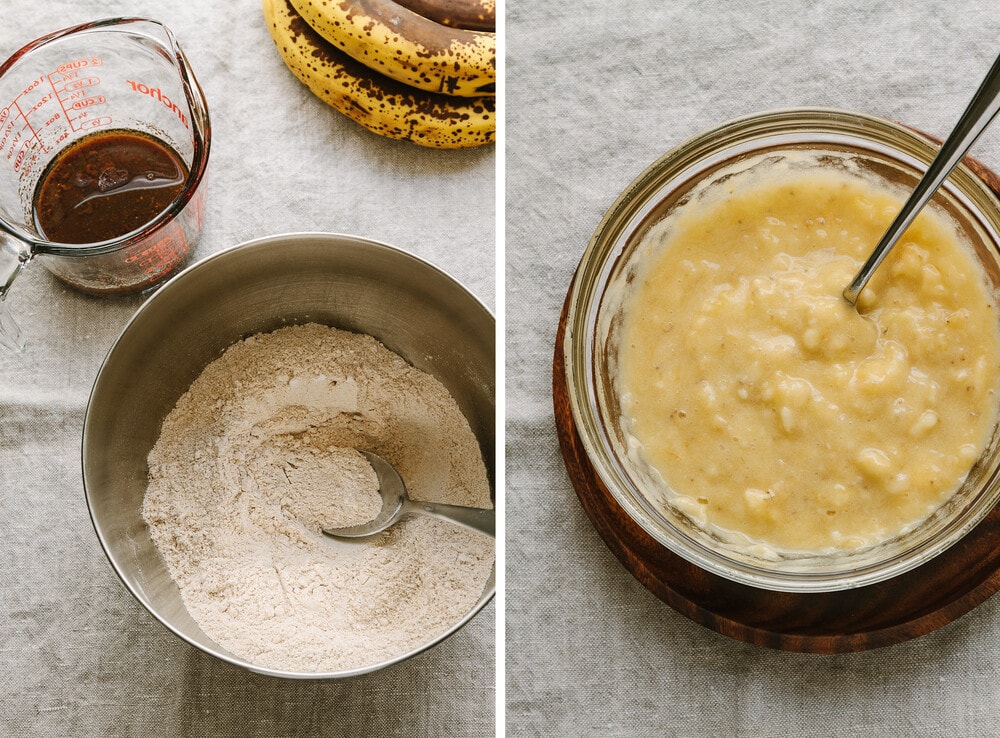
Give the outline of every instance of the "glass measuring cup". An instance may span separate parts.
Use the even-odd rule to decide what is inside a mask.
[[[4,299],[22,267],[35,258],[69,286],[94,294],[125,294],[149,289],[180,268],[201,230],[204,189],[199,187],[206,172],[211,136],[206,100],[183,53],[170,30],[161,23],[145,18],[108,18],[57,31],[27,44],[0,66],[0,345],[17,349],[23,345],[17,325],[4,309]],[[166,208],[142,226],[113,239],[90,243],[62,243],[48,240],[36,222],[35,191],[48,166],[72,144],[95,132],[125,130],[153,137],[172,149],[188,171],[181,191]]]

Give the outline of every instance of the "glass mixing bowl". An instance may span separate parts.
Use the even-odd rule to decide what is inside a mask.
[[[671,502],[670,491],[659,477],[630,454],[630,440],[624,428],[619,394],[614,381],[623,311],[622,288],[635,277],[639,243],[654,224],[692,203],[694,190],[722,179],[745,162],[795,157],[790,152],[809,152],[825,166],[848,166],[898,188],[912,189],[938,148],[933,141],[907,127],[875,117],[830,109],[790,109],[755,114],[723,124],[684,143],[655,162],[627,187],[602,219],[581,260],[569,296],[563,352],[573,422],[600,483],[632,519],[664,547],[705,570],[746,585],[787,592],[833,591],[873,584],[919,566],[961,539],[994,507],[1000,495],[1000,452],[997,429],[961,487],[930,517],[889,540],[860,548],[831,551],[772,551],[706,530]],[[1000,206],[994,193],[969,165],[960,165],[935,196],[933,206],[948,214],[973,247],[992,292],[1000,292]]]

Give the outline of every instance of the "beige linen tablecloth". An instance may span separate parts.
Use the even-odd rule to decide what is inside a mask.
[[[0,736],[493,736],[496,693],[494,673],[495,607],[491,602],[467,627],[437,647],[399,666],[344,682],[292,682],[258,676],[209,657],[175,637],[148,614],[121,585],[104,556],[88,516],[81,480],[80,439],[87,396],[104,355],[143,298],[95,299],[66,289],[38,264],[31,264],[15,284],[10,300],[29,342],[24,355],[0,354]],[[454,275],[490,307],[495,304],[495,147],[459,152],[431,151],[373,136],[312,96],[282,64],[265,27],[258,0],[191,2],[184,0],[5,0],[0,28],[0,59],[40,35],[84,21],[111,16],[146,16],[165,22],[180,40],[209,101],[213,131],[204,233],[194,255],[196,259],[246,240],[282,232],[313,230],[349,233],[383,241],[421,256]]]
[[[947,134],[1000,50],[1000,10],[993,1],[891,3],[767,1],[553,2],[507,4],[506,301],[507,499],[508,503],[506,621],[507,734],[521,736],[774,736],[994,736],[1000,734],[1000,598],[995,597],[965,617],[927,636],[893,647],[854,655],[818,656],[769,651],[723,637],[680,616],[643,588],[607,549],[589,522],[567,479],[555,435],[551,404],[551,356],[559,312],[577,262],[605,210],[641,170],[686,138],[745,113],[792,106],[831,106],[894,118],[939,136]],[[994,125],[973,152],[989,165],[1000,169],[1000,125]]]

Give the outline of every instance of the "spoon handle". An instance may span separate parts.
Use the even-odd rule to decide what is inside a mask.
[[[1000,110],[1000,55],[994,63],[953,130],[944,143],[901,210],[850,285],[844,290],[843,295],[851,305],[855,305],[860,293],[892,247],[981,134],[989,125]]]
[[[419,502],[410,500],[405,505],[406,511],[426,515],[457,524],[495,537],[495,511],[491,509],[485,509],[438,503]]]

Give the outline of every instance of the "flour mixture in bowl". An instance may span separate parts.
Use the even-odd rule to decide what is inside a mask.
[[[761,551],[820,551],[871,546],[901,534],[937,510],[961,484],[990,441],[996,422],[1000,351],[996,303],[970,247],[946,215],[928,207],[888,258],[855,311],[840,295],[902,204],[904,195],[844,167],[813,165],[812,154],[790,154],[777,164],[764,157],[706,191],[693,194],[689,204],[650,228],[638,250],[641,261],[623,303],[617,378],[625,427],[637,461],[652,468],[670,491],[665,501],[720,537],[752,542]]]
[[[413,499],[491,508],[489,481],[477,441],[459,407],[440,382],[412,366],[371,337],[311,323],[253,336],[235,345],[206,368],[166,418],[158,441],[149,455],[149,483],[141,512],[156,546],[181,592],[185,606],[207,635],[235,655],[268,669],[305,673],[355,670],[414,651],[443,633],[475,606],[489,580],[494,560],[494,539],[426,517],[407,519],[374,538],[358,542],[337,541],[323,535],[321,529],[359,524],[374,517],[380,505],[375,474],[357,448],[379,453],[400,472]]]

